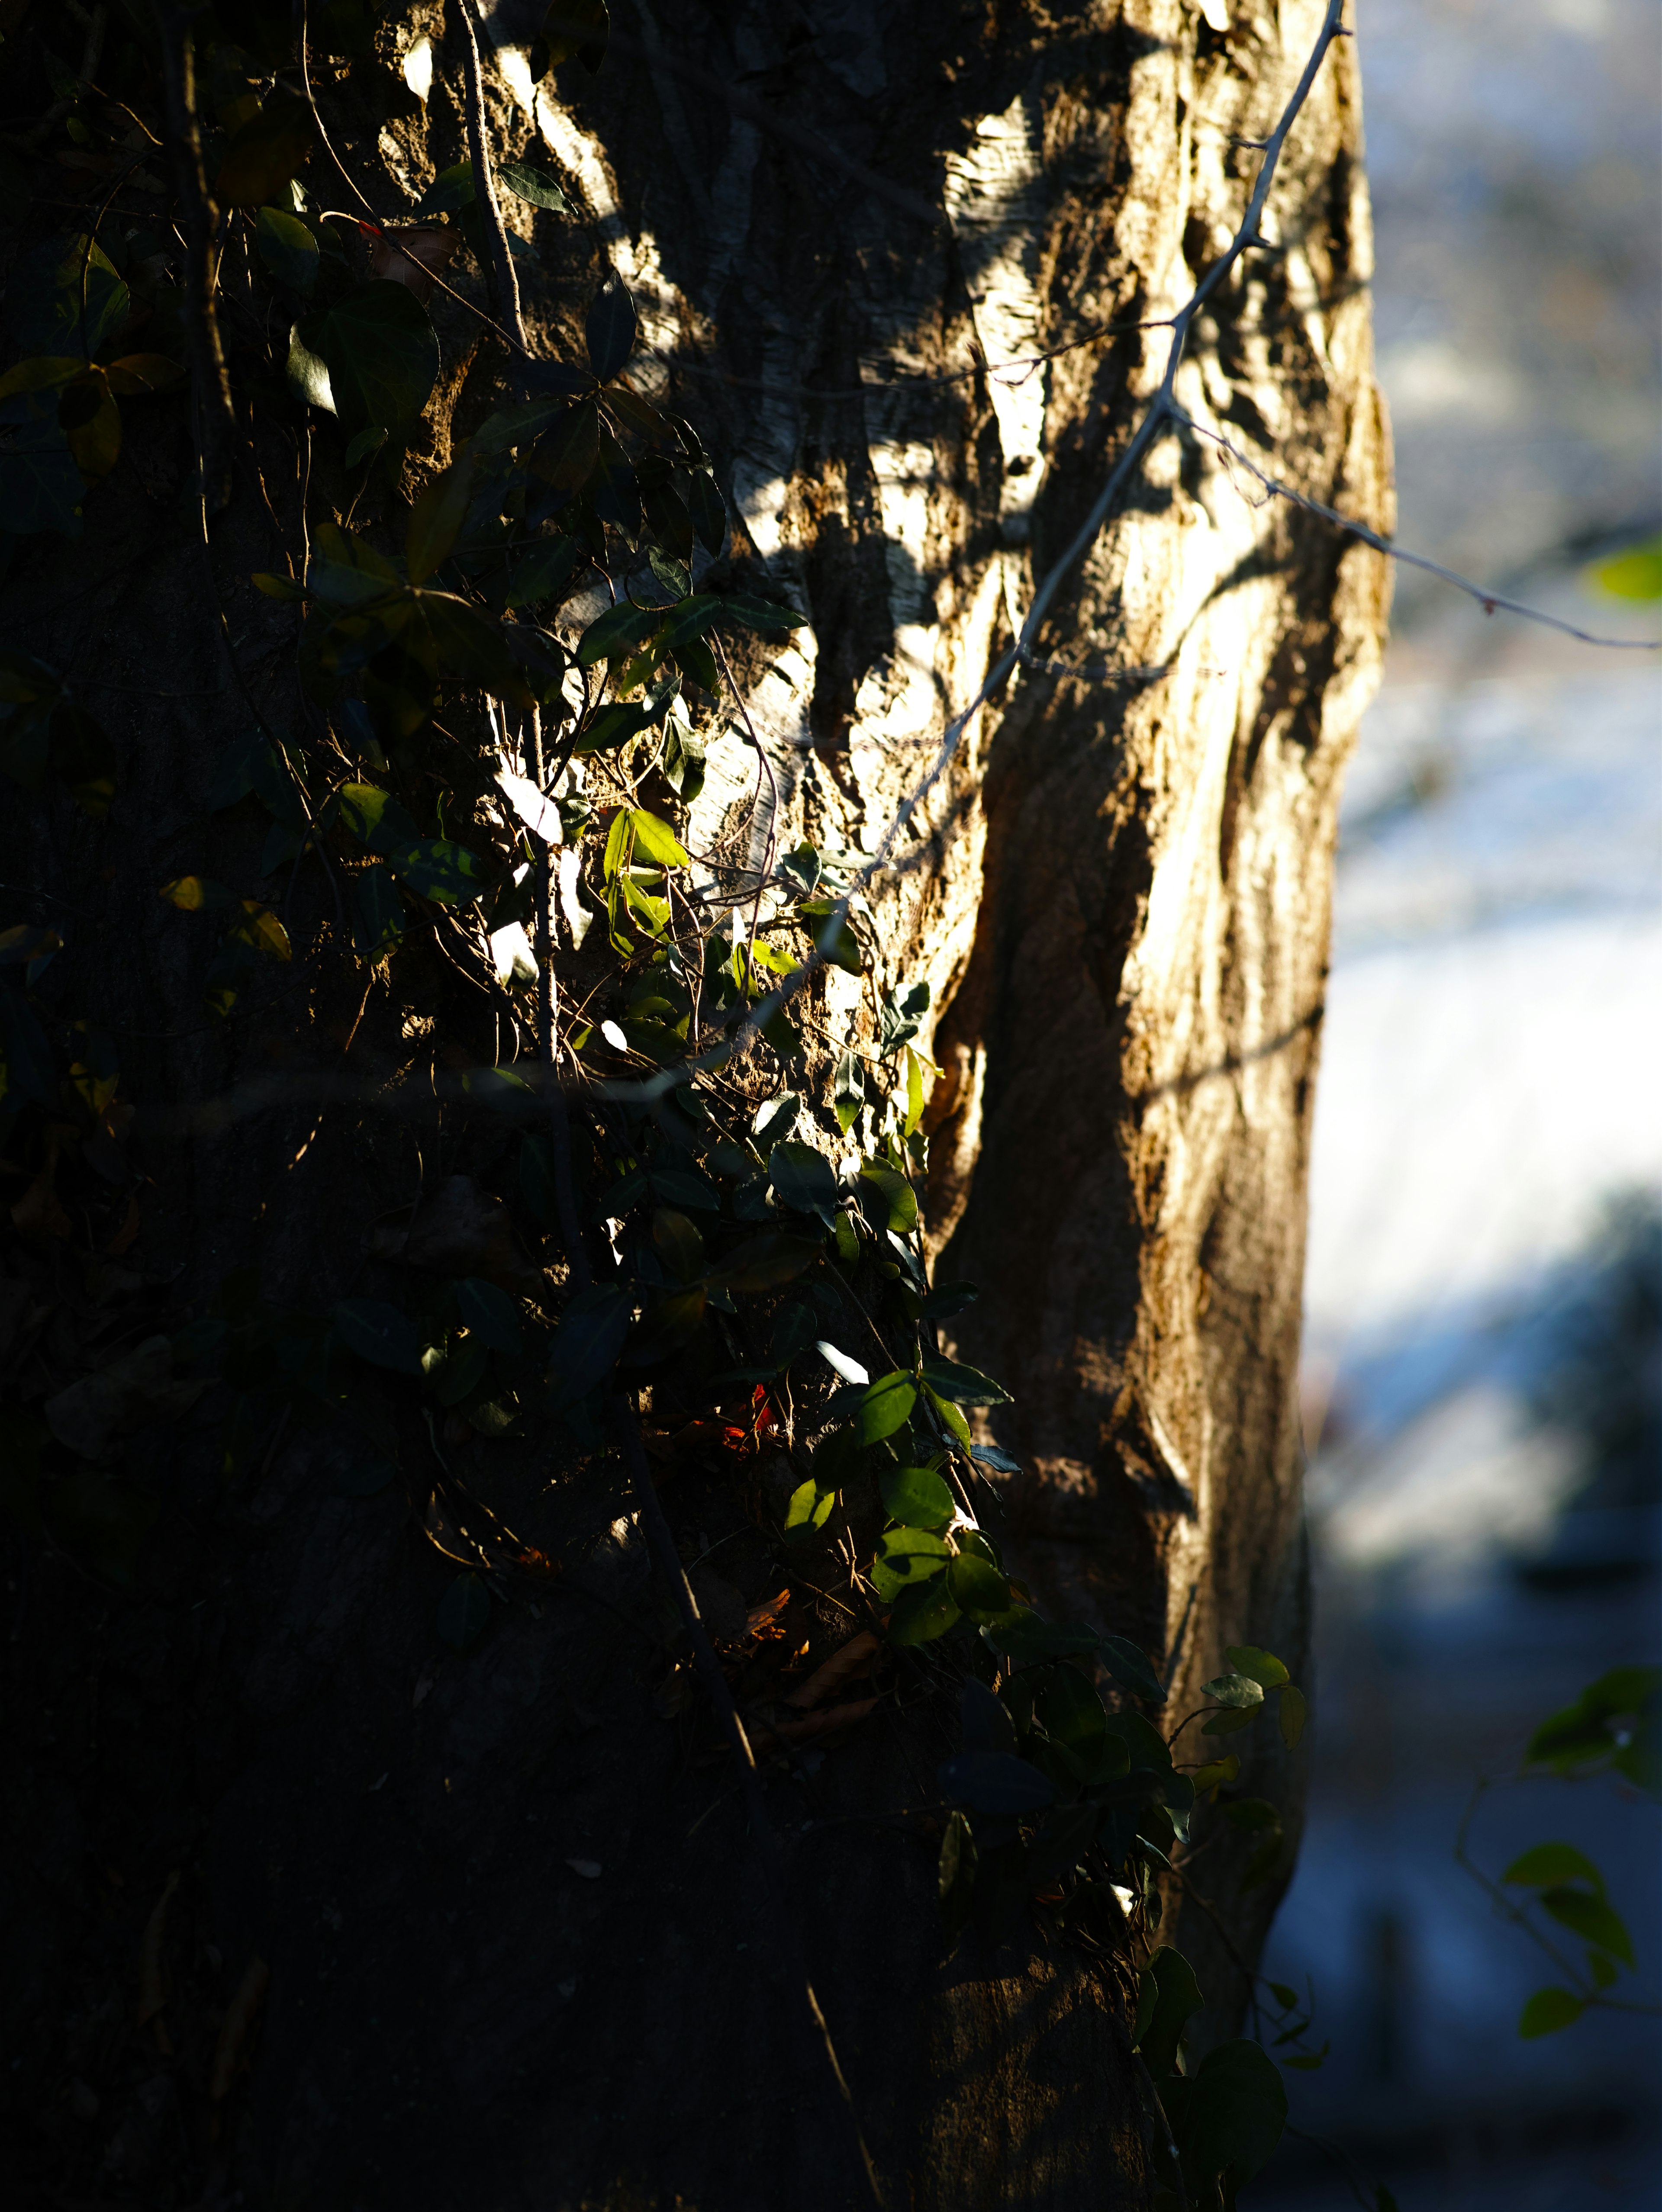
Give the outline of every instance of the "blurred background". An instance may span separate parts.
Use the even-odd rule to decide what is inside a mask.
[[[1662,678],[1654,656],[1596,651],[1471,604],[1403,569],[1386,679],[1348,779],[1313,1176],[1304,1396],[1318,1587],[1318,1675],[1310,1828],[1264,1963],[1269,1975],[1313,1993],[1322,2069],[1289,2076],[1296,2135],[1246,2195],[1253,2212],[1307,2212],[1353,2201],[1342,2166],[1304,2136],[1320,2136],[1414,2212],[1559,2212],[1662,2203],[1662,2020],[1596,2013],[1561,2034],[1519,2039],[1523,2002],[1555,1975],[1455,1863],[1454,1844],[1477,1777],[1513,1777],[1531,1729],[1609,1668],[1662,1659]],[[1592,629],[1636,638],[1662,636],[1662,604],[1604,589],[1601,564],[1661,532],[1662,11],[1653,0],[1356,0],[1376,228],[1379,368],[1395,425],[1403,544]],[[1484,1796],[1471,1824],[1470,1855],[1496,1876],[1527,1844],[1565,1838],[1597,1860],[1638,1947],[1633,1995],[1658,1999],[1662,1814],[1629,1790],[1604,1781],[1513,1784]]]

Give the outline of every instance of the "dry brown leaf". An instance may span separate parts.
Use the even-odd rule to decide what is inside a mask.
[[[180,1869],[173,1870],[147,1922],[141,1949],[140,1990],[137,2024],[141,2029],[161,2013],[167,2000],[161,1974],[161,1952],[167,1908],[181,1879]],[[165,2030],[158,2023],[157,2039],[164,2057],[171,2054]]]
[[[69,1239],[73,1228],[55,1192],[56,1151],[52,1151],[25,1194],[10,1208],[11,1218],[19,1235],[27,1242],[40,1244],[50,1239]]]
[[[136,1193],[130,1200],[123,1222],[105,1248],[105,1257],[119,1258],[130,1249],[137,1237],[140,1227],[140,1208]]]
[[[747,1610],[746,1626],[749,1635],[753,1638],[776,1638],[785,1632],[781,1617],[789,1601],[791,1592],[786,1588],[772,1598],[759,1602]]]
[[[803,1709],[817,1705],[827,1693],[863,1671],[881,1648],[879,1638],[870,1632],[861,1632],[839,1650],[807,1680],[783,1700],[794,1708]]]
[[[371,1231],[370,1249],[375,1257],[454,1276],[479,1276],[508,1288],[520,1287],[536,1275],[518,1251],[507,1209],[469,1176],[457,1176],[442,1179],[422,1196],[414,1210],[404,1207],[382,1218]]]
[[[455,252],[460,234],[443,225],[387,226],[370,240],[368,256],[371,275],[404,284],[425,305],[434,289],[434,273],[441,275]]]
[[[149,1338],[114,1363],[66,1388],[45,1401],[43,1409],[47,1423],[60,1443],[86,1459],[100,1460],[112,1456],[119,1434],[143,1425],[178,1419],[189,1410],[207,1387],[206,1378],[173,1379],[173,1349],[167,1336]]]
[[[244,2052],[256,2016],[270,1983],[270,1968],[258,1954],[252,1960],[227,2013],[216,2045],[210,2076],[210,2098],[218,2102],[228,2094]]]
[[[866,1717],[880,1701],[875,1698],[837,1706],[821,1712],[807,1714],[799,1719],[781,1719],[770,1723],[757,1723],[751,1731],[754,1739],[763,1743],[772,1741],[788,1747],[851,1725]]]

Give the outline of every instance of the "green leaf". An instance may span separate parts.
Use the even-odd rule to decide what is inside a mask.
[[[408,288],[390,279],[375,279],[342,302],[299,326],[302,342],[326,363],[334,406],[344,425],[356,433],[377,428],[391,433],[414,421],[426,405],[441,365],[438,342],[427,313]]]
[[[924,1468],[900,1468],[884,1471],[880,1477],[880,1488],[885,1509],[892,1520],[905,1526],[930,1529],[944,1528],[956,1516],[957,1504],[949,1486],[939,1474]]]
[[[407,848],[419,841],[417,825],[402,805],[387,792],[368,784],[347,784],[341,788],[336,802],[339,823],[372,851],[385,857]]]
[[[222,206],[259,207],[277,198],[305,163],[315,141],[315,125],[307,101],[278,84],[255,114],[235,132],[228,146],[214,188],[213,198]]]
[[[584,1397],[611,1370],[622,1350],[629,1328],[631,1300],[628,1292],[618,1285],[606,1285],[577,1292],[570,1300],[554,1334],[548,1372],[557,1409]]]
[[[287,385],[291,395],[302,404],[314,405],[333,415],[337,410],[327,362],[304,341],[298,325],[291,326],[285,371]]]
[[[1009,1394],[998,1383],[974,1367],[934,1357],[926,1357],[922,1365],[924,1381],[934,1394],[955,1404],[983,1407],[1013,1402]]]
[[[1301,1738],[1307,1721],[1307,1705],[1303,1693],[1290,1683],[1281,1690],[1279,1700],[1279,1724],[1284,1744],[1289,1750],[1296,1747]]]
[[[419,1343],[412,1321],[400,1309],[387,1303],[371,1299],[350,1299],[338,1302],[332,1311],[332,1327],[337,1338],[350,1352],[372,1364],[399,1373],[419,1375],[422,1370]]]
[[[1188,2021],[1204,2002],[1190,1962],[1172,1947],[1163,1945],[1155,1948],[1139,1979],[1137,2013],[1134,2030],[1134,2046],[1140,2050],[1150,2073],[1158,2078],[1176,2073],[1182,2033]]]
[[[1038,1811],[1054,1802],[1055,1790],[1050,1778],[1026,1761],[1010,1754],[989,1751],[962,1752],[942,1762],[937,1771],[942,1792],[949,1800],[991,1816],[1017,1814]]]
[[[471,852],[448,840],[423,839],[390,853],[389,860],[395,872],[415,892],[440,904],[458,905],[479,898],[486,889],[484,866]]]
[[[1190,1778],[1197,1797],[1216,1788],[1221,1784],[1232,1783],[1238,1778],[1240,1769],[1240,1759],[1233,1753],[1208,1763],[1192,1772]],[[1292,1996],[1279,2000],[1286,2005],[1294,2001]],[[1282,1984],[1272,1984],[1278,1996]]]
[[[1220,2045],[1207,2053],[1190,2081],[1188,2094],[1183,2100],[1179,2140],[1184,2160],[1197,2175],[1211,2178],[1230,2171],[1239,2182],[1251,2179],[1269,2160],[1282,2138],[1288,2114],[1287,2092],[1279,2069],[1257,2042],[1244,2039]]]
[[[807,618],[792,608],[742,592],[721,595],[719,611],[721,617],[740,624],[767,637],[788,637],[794,629],[806,625]]]
[[[740,1293],[765,1291],[795,1278],[819,1257],[819,1244],[776,1231],[766,1231],[742,1243],[729,1255],[711,1279],[713,1283]]]
[[[472,489],[472,456],[466,454],[440,474],[424,489],[411,509],[405,533],[405,562],[410,582],[417,586],[425,582],[449,556],[466,520]]]
[[[1578,1881],[1586,1883],[1595,1896],[1603,1898],[1605,1893],[1604,1881],[1597,1866],[1575,1847],[1562,1842],[1546,1842],[1531,1848],[1516,1859],[1502,1875],[1504,1881],[1521,1886],[1548,1888]]]
[[[481,1575],[468,1571],[455,1577],[447,1588],[439,1607],[437,1620],[438,1632],[442,1639],[459,1650],[466,1650],[478,1641],[490,1620],[491,1602],[488,1587]]]
[[[396,945],[406,927],[406,913],[387,866],[377,862],[356,873],[350,881],[354,911],[354,944],[361,959],[371,965],[386,957]]]
[[[986,1640],[997,1650],[1005,1652],[1017,1667],[1094,1652],[1099,1641],[1096,1632],[1081,1625],[1046,1623],[1031,1611],[1013,1622],[1003,1622],[983,1632]]]
[[[784,1534],[788,1539],[799,1539],[822,1528],[835,1505],[837,1495],[835,1489],[823,1489],[811,1478],[794,1490],[788,1504],[784,1525]]]
[[[586,317],[585,337],[590,364],[596,379],[604,385],[624,369],[633,350],[636,334],[636,315],[631,295],[621,279],[613,272],[597,294]]]
[[[1128,1639],[1114,1635],[1104,1635],[1098,1648],[1103,1663],[1117,1682],[1135,1695],[1157,1705],[1165,1703],[1167,1696],[1148,1656]]]
[[[472,1277],[460,1279],[455,1285],[456,1305],[463,1325],[491,1348],[512,1358],[521,1350],[522,1335],[519,1308],[512,1296],[495,1284],[483,1279]]]
[[[923,1580],[941,1575],[949,1564],[951,1547],[934,1531],[898,1526],[884,1532],[870,1567],[870,1578],[882,1601],[892,1602],[904,1589]]]
[[[1220,1735],[1235,1732],[1249,1725],[1257,1718],[1261,1706],[1227,1708],[1214,1712],[1202,1723],[1201,1733],[1206,1735]]]
[[[1220,1675],[1202,1686],[1201,1694],[1223,1706],[1255,1711],[1263,1702],[1263,1689],[1255,1679],[1244,1674],[1235,1673]]]
[[[557,489],[571,494],[581,491],[597,465],[600,452],[600,422],[597,407],[592,400],[563,409],[531,455],[531,465],[537,473]]]
[[[1602,1897],[1590,1896],[1583,1890],[1556,1886],[1543,1892],[1539,1904],[1551,1917],[1587,1942],[1597,1945],[1633,1970],[1637,1966],[1632,1939],[1622,1918]]]
[[[893,1599],[885,1634],[887,1641],[896,1645],[911,1647],[932,1641],[947,1632],[961,1616],[944,1577],[936,1576],[920,1584],[912,1584],[900,1590]]]
[[[968,1550],[961,1552],[948,1569],[948,1583],[954,1601],[964,1613],[977,1620],[998,1616],[1010,1610],[1013,1601],[1008,1581],[989,1562]]]
[[[868,1446],[898,1431],[908,1421],[916,1401],[916,1389],[912,1378],[898,1369],[869,1386],[861,1397],[855,1420],[860,1443]]]
[[[550,9],[545,33],[551,64],[576,57],[591,74],[600,70],[609,41],[609,14],[605,0],[559,0],[558,6]]]
[[[630,811],[630,818],[636,855],[644,854],[648,860],[665,868],[687,866],[690,857],[668,825],[654,814],[638,809]]]
[[[471,161],[462,160],[439,170],[423,191],[415,212],[417,221],[441,213],[459,213],[476,204],[478,194]]]
[[[517,197],[533,204],[569,216],[574,212],[559,184],[551,174],[525,161],[500,161],[496,167],[496,178]]]
[[[579,642],[576,657],[580,667],[592,667],[602,659],[624,659],[648,635],[661,618],[661,610],[637,608],[632,602],[624,599],[605,611],[587,627]]]
[[[562,536],[538,539],[513,555],[506,604],[512,610],[554,597],[575,569],[580,550],[574,538]]]
[[[335,1492],[341,1496],[363,1498],[378,1495],[396,1480],[398,1470],[393,1462],[383,1457],[354,1462],[337,1474],[334,1483]]]
[[[898,1234],[904,1236],[916,1228],[919,1217],[916,1196],[908,1179],[898,1171],[880,1164],[868,1164],[861,1169],[861,1180],[878,1194],[882,1202],[886,1227]]]
[[[1257,1646],[1228,1647],[1226,1656],[1237,1673],[1257,1683],[1264,1691],[1277,1688],[1289,1682],[1291,1679],[1289,1671],[1277,1657]]]
[[[794,1211],[813,1214],[829,1224],[837,1212],[840,1191],[831,1163],[813,1146],[794,1139],[773,1145],[769,1154],[769,1181],[779,1202]]]
[[[315,286],[320,260],[319,244],[311,228],[294,214],[270,206],[260,207],[256,223],[256,242],[260,257],[271,274],[294,292],[308,296]]]
[[[1585,2008],[1585,2000],[1561,1988],[1550,1985],[1536,1991],[1525,2004],[1519,2019],[1519,2033],[1521,2039],[1532,2039],[1568,2028],[1578,2021]]]
[[[0,508],[7,532],[19,538],[49,530],[67,537],[78,537],[82,528],[84,486],[81,471],[55,420],[35,428],[20,429],[0,451]]]
[[[94,356],[127,318],[131,304],[129,290],[104,252],[82,234],[47,240],[20,254],[8,275],[4,299],[5,320],[25,354],[60,357],[75,356],[78,364]]]
[[[1592,565],[1590,574],[1599,589],[1614,597],[1635,601],[1653,601],[1662,598],[1662,536]]]

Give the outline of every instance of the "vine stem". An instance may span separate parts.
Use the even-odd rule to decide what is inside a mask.
[[[217,213],[208,191],[196,107],[193,38],[182,9],[167,0],[155,0],[154,11],[161,45],[163,88],[174,172],[186,246],[192,366],[199,419],[198,461],[204,477],[204,495],[216,514],[228,500],[228,469],[225,456],[237,425],[214,300],[216,273],[213,244]]]
[[[478,33],[478,24],[476,0],[461,0],[462,57],[466,82],[465,120],[476,198],[490,250],[487,274],[488,292],[496,316],[511,325],[522,355],[527,352],[515,274],[495,185],[494,171],[488,150]]]

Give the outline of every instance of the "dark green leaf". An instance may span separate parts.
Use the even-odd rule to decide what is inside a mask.
[[[867,1446],[896,1432],[908,1421],[916,1397],[912,1377],[898,1370],[871,1385],[861,1398],[856,1423],[860,1443]]]
[[[471,161],[462,160],[439,170],[423,191],[415,211],[417,221],[439,214],[459,213],[475,205],[478,194]]]
[[[1010,1610],[1013,1601],[1008,1582],[989,1562],[970,1551],[963,1551],[948,1570],[948,1580],[953,1600],[962,1610],[974,1619],[997,1616]]]
[[[472,457],[466,454],[429,483],[411,509],[405,532],[405,563],[410,583],[419,586],[439,568],[453,550],[467,513],[472,484]]]
[[[1547,1842],[1531,1848],[1511,1863],[1501,1878],[1508,1883],[1545,1888],[1575,1881],[1584,1881],[1596,1896],[1602,1898],[1605,1893],[1604,1880],[1597,1866],[1575,1847],[1562,1842]]]
[[[909,1234],[917,1224],[918,1210],[916,1194],[908,1179],[898,1171],[881,1164],[868,1164],[861,1169],[861,1180],[880,1196],[885,1226],[900,1234]]]
[[[943,1576],[937,1575],[919,1585],[904,1587],[894,1596],[885,1635],[889,1642],[898,1646],[916,1646],[935,1639],[948,1631],[961,1616]]]
[[[1211,2178],[1230,2169],[1239,2180],[1248,2180],[1263,2166],[1282,2139],[1288,2104],[1280,2070],[1257,2042],[1243,2039],[1218,2045],[1207,2054],[1190,2080],[1180,2130],[1180,2143],[1185,2161],[1197,2175]]]
[[[728,526],[727,507],[713,477],[706,469],[693,471],[689,488],[688,506],[697,537],[712,558],[719,558],[726,540]]]
[[[499,161],[496,170],[496,179],[517,197],[534,205],[569,216],[574,210],[557,181],[548,173],[523,161]]]
[[[82,234],[48,240],[21,253],[6,277],[4,318],[25,354],[88,359],[99,351],[127,318],[131,304],[128,289],[103,251]]]
[[[403,882],[418,895],[443,904],[462,904],[481,896],[485,886],[483,864],[468,850],[444,839],[423,839],[391,853],[390,864]]]
[[[1014,1455],[995,1444],[982,1443],[977,1442],[970,1446],[971,1457],[978,1463],[992,1468],[995,1472],[1014,1475],[1021,1473],[1021,1463]]]
[[[1290,1683],[1281,1690],[1279,1697],[1279,1724],[1283,1741],[1288,1749],[1295,1748],[1301,1738],[1307,1719],[1307,1706],[1303,1693]]]
[[[1170,1946],[1157,1946],[1141,1975],[1134,2040],[1152,2075],[1160,2078],[1176,2073],[1180,2041],[1186,2023],[1204,2002],[1188,1960]]]
[[[571,494],[581,490],[594,471],[599,459],[600,420],[596,404],[591,400],[563,410],[535,448],[530,459],[533,471],[557,489]]]
[[[300,327],[303,343],[326,362],[335,409],[349,429],[395,431],[416,419],[426,404],[440,368],[439,343],[426,311],[406,286],[391,280],[378,279]]]
[[[960,1753],[943,1762],[937,1771],[942,1793],[950,1800],[989,1815],[1019,1814],[1039,1810],[1053,1802],[1056,1790],[1049,1777],[1023,1759],[1005,1753],[982,1751]]]
[[[819,1256],[819,1244],[776,1231],[767,1231],[741,1244],[728,1256],[711,1280],[733,1291],[754,1293],[771,1289],[798,1276]]]
[[[337,1474],[334,1486],[337,1494],[350,1497],[368,1497],[379,1494],[396,1480],[397,1469],[391,1461],[379,1458],[353,1462]]]
[[[1167,1695],[1145,1653],[1127,1639],[1112,1634],[1102,1638],[1099,1649],[1104,1665],[1121,1686],[1151,1703],[1164,1704]]]
[[[1531,2039],[1568,2028],[1579,2020],[1585,2008],[1584,1999],[1561,1988],[1549,1986],[1536,1991],[1524,2005],[1518,2030],[1521,2039]]]
[[[403,934],[407,921],[405,909],[387,866],[378,862],[356,874],[351,879],[355,945],[361,958],[371,964],[386,957]]]
[[[400,1309],[385,1302],[370,1299],[351,1299],[340,1301],[332,1310],[332,1327],[338,1340],[350,1351],[371,1364],[396,1372],[418,1375],[422,1370],[419,1344],[413,1322]]]
[[[449,1585],[440,1604],[437,1622],[439,1636],[458,1650],[465,1650],[477,1642],[489,1622],[491,1601],[488,1587],[481,1575],[469,1571],[457,1576]]]
[[[1252,1677],[1233,1672],[1216,1677],[1202,1686],[1201,1694],[1221,1705],[1245,1711],[1256,1711],[1263,1702],[1263,1689]]]
[[[831,1162],[817,1148],[800,1140],[788,1140],[773,1145],[769,1154],[769,1179],[778,1202],[797,1212],[813,1214],[829,1224],[836,1212],[840,1194],[836,1174]]]
[[[765,636],[786,638],[795,628],[806,626],[807,618],[792,608],[744,592],[723,594],[720,599],[719,617],[748,628]]]
[[[910,1467],[885,1470],[879,1479],[884,1508],[892,1521],[908,1526],[929,1529],[942,1529],[955,1517],[957,1508],[952,1492],[941,1476],[928,1468]]]
[[[575,570],[580,553],[575,540],[566,536],[541,538],[513,555],[506,604],[514,609],[555,596]]]
[[[278,281],[299,295],[308,295],[315,286],[320,263],[320,248],[312,229],[294,214],[271,206],[260,207],[256,223],[257,247],[266,267]]]
[[[491,1348],[510,1357],[519,1354],[522,1340],[519,1308],[512,1296],[493,1283],[480,1278],[466,1278],[455,1285],[456,1306],[463,1325]]]
[[[565,1406],[584,1397],[612,1369],[623,1348],[630,1318],[630,1300],[628,1292],[617,1285],[606,1285],[577,1292],[569,1302],[554,1334],[549,1371],[556,1407]]]
[[[922,1372],[928,1387],[939,1396],[958,1405],[989,1406],[1012,1402],[1009,1394],[998,1383],[973,1367],[938,1358],[925,1358]]]
[[[381,787],[363,784],[346,784],[337,796],[338,817],[342,826],[374,852],[386,858],[407,849],[419,842],[417,826],[400,803]],[[215,801],[219,805],[230,803],[223,799]]]
[[[1007,1653],[1017,1667],[1093,1652],[1099,1642],[1096,1632],[1081,1626],[1054,1624],[1041,1620],[1036,1613],[1028,1613],[1012,1622],[1001,1622],[983,1631],[984,1638],[997,1650]]]
[[[1631,1937],[1622,1918],[1604,1899],[1576,1888],[1558,1886],[1544,1890],[1538,1902],[1551,1917],[1588,1943],[1594,1944],[1622,1961],[1631,1970],[1635,1968],[1636,1961]]]
[[[609,41],[609,13],[605,0],[557,0],[548,13],[544,33],[551,65],[575,56],[591,74],[600,70]]]
[[[277,199],[303,166],[315,142],[315,125],[307,100],[278,84],[257,112],[235,132],[228,146],[214,188],[214,198],[222,205],[257,207]]]
[[[1227,1656],[1236,1673],[1257,1682],[1265,1691],[1279,1687],[1291,1680],[1289,1671],[1277,1657],[1257,1646],[1228,1647]]]
[[[613,273],[597,294],[586,317],[585,338],[591,367],[599,382],[606,383],[621,372],[633,352],[636,332],[636,315],[632,298],[625,284]]]

